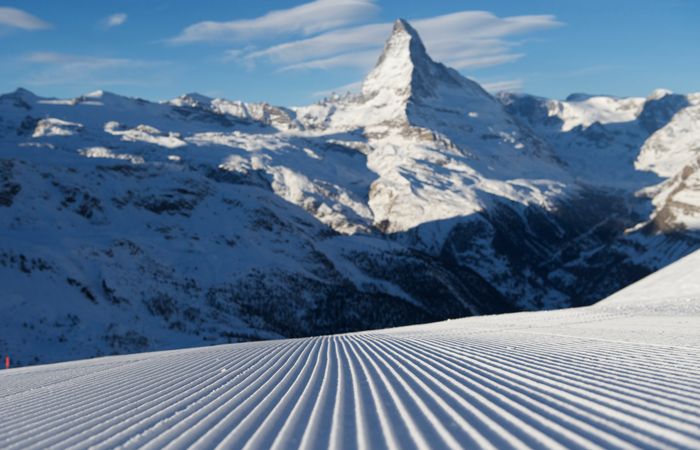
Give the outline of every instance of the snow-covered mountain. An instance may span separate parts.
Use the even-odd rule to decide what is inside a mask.
[[[5,449],[84,448],[268,448],[341,449],[345,448],[490,449],[578,449],[641,448],[698,449],[700,441],[700,251],[591,307],[474,317],[409,327],[289,340],[279,340],[120,356],[0,371],[0,394],[4,407],[0,409],[0,446]]]
[[[191,93],[161,104],[100,91],[69,100],[42,98],[22,89],[0,96],[0,313],[0,352],[10,352],[22,364],[126,352],[275,337],[290,337],[400,325],[504,311],[561,307],[591,303],[700,247],[700,119],[700,94],[679,95],[660,90],[645,98],[574,95],[564,102],[519,94],[490,95],[474,82],[430,58],[414,28],[400,19],[360,94],[330,99],[309,106],[289,108],[217,99]]]

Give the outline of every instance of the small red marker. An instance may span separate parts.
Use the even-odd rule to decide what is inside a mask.
[[[6,355],[5,362],[5,368],[8,369],[10,368],[10,359],[9,355]]]

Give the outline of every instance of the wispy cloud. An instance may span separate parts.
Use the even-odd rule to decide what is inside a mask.
[[[0,7],[0,28],[14,28],[31,31],[49,28],[50,24],[39,18],[17,8],[5,7]]]
[[[316,59],[310,60],[288,65],[281,68],[282,71],[309,69],[330,69],[340,67],[345,67],[356,66],[362,68],[369,67],[378,59],[378,54],[376,50],[367,50],[369,51],[352,52],[326,58]]]
[[[490,92],[500,92],[505,91],[512,92],[521,90],[523,86],[523,80],[519,79],[515,79],[511,80],[495,81],[489,82],[485,82],[481,83],[483,88]]]
[[[378,8],[374,0],[317,0],[288,9],[272,11],[262,16],[252,19],[242,19],[225,22],[209,21],[196,23],[186,28],[177,36],[169,40],[173,43],[187,43],[213,41],[235,41],[240,42],[258,39],[266,39],[293,34],[310,35],[355,23],[372,17],[377,13]]]
[[[27,84],[34,85],[60,85],[81,83],[94,84],[106,79],[105,75],[110,78],[109,84],[133,84],[133,80],[143,79],[145,69],[151,69],[167,65],[167,61],[148,61],[135,59],[98,57],[51,52],[35,52],[25,55],[22,59],[24,63],[40,66],[33,73]],[[114,81],[115,78],[121,78],[123,82]]]
[[[107,58],[86,56],[52,52],[34,52],[27,55],[22,59],[26,62],[40,64],[51,64],[67,66],[76,65],[86,69],[105,68],[127,66],[135,63],[136,60],[116,58]]]
[[[456,13],[411,21],[419,32],[433,58],[459,69],[470,69],[502,64],[520,59],[525,54],[514,50],[519,44],[512,38],[525,33],[561,26],[555,17],[550,15],[533,15],[500,18],[489,12],[477,11],[465,11]],[[247,63],[265,61],[278,66],[283,70],[316,69],[325,69],[341,67],[370,68],[381,50],[383,43],[391,30],[392,23],[379,23],[332,30],[307,38],[290,41],[253,51],[238,51],[238,57]]]
[[[622,67],[617,65],[597,65],[591,66],[584,67],[566,72],[561,75],[567,77],[575,77],[586,76],[594,74],[606,72],[618,69]]]
[[[124,13],[116,13],[107,17],[100,22],[103,28],[107,29],[120,26],[124,24],[127,21],[128,15]]]
[[[375,59],[378,55],[377,51],[391,31],[393,25],[386,23],[366,25],[332,31],[309,38],[287,42],[241,55],[245,59],[252,61],[265,59],[282,66],[288,66],[337,56],[343,54],[347,55],[345,60],[348,65],[358,66],[352,55],[356,54],[361,50],[375,50]]]
[[[528,72],[526,77],[550,80],[568,79],[575,78],[588,77],[593,75],[625,69],[623,65],[617,65],[607,64],[605,65],[596,65],[565,69],[561,70],[536,71]]]

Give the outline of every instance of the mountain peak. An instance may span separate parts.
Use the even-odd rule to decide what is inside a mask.
[[[673,91],[667,89],[659,88],[653,91],[647,98],[647,100],[659,100],[667,96],[672,95],[673,95]]]
[[[32,92],[22,87],[18,87],[13,93],[15,95],[19,96],[23,96],[36,97],[36,95]]]
[[[474,97],[487,97],[489,102],[495,102],[480,86],[462,76],[455,70],[433,60],[429,55],[417,31],[405,19],[397,19],[394,23],[392,32],[376,65],[363,82],[362,93],[365,101],[383,110],[382,117],[391,116],[392,121],[405,120],[408,109],[433,105],[439,110],[445,110],[447,103],[454,104],[454,98],[463,98],[465,106],[473,102]]]
[[[10,93],[0,95],[0,96],[4,97],[8,97],[12,98],[25,100],[29,101],[30,100],[34,100],[38,98],[34,93],[26,89],[19,87],[14,91]]]
[[[430,71],[429,66],[435,64],[428,55],[424,45],[416,30],[405,19],[398,19],[394,24],[392,32],[375,67],[364,81],[362,91],[366,98],[373,97],[382,92],[393,92],[401,97],[405,97],[411,94],[411,85],[415,83],[415,78],[423,72]]]
[[[213,99],[204,95],[194,92],[184,94],[174,99],[168,101],[169,104],[180,107],[184,106],[196,108],[197,107],[210,105]]]
[[[407,20],[400,18],[395,21],[393,26],[392,35],[404,33],[409,35],[414,38],[420,41],[420,38],[417,32],[410,24]]]

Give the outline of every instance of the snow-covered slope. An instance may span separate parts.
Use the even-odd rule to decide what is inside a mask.
[[[25,90],[0,97],[2,145],[0,165],[0,268],[3,290],[0,312],[5,319],[0,324],[0,352],[10,351],[19,365],[100,355],[276,337],[289,337],[381,327],[514,309],[497,290],[471,270],[447,266],[433,256],[386,239],[373,231],[366,198],[373,175],[366,165],[366,154],[337,141],[339,136],[318,136],[279,131],[266,120],[272,116],[244,117],[197,106],[205,98],[189,96],[176,104],[156,104],[100,91],[68,101],[39,98]],[[253,105],[246,105],[247,111],[260,111]]]
[[[565,101],[551,100],[520,94],[501,94],[500,98],[510,113],[529,125],[539,135],[552,144],[557,156],[577,178],[587,183],[600,184],[634,190],[658,182],[654,175],[665,177],[672,176],[693,153],[686,142],[691,141],[697,133],[693,124],[693,108],[688,108],[695,97],[679,95],[658,89],[646,98],[620,98],[605,96],[572,95]],[[664,146],[675,147],[675,152],[671,151]],[[664,169],[656,168],[657,164],[664,164]]]
[[[431,59],[416,31],[405,20],[398,20],[375,67],[364,80],[361,94],[323,105],[297,109],[297,118],[302,124],[340,133],[361,131],[373,150],[368,154],[367,167],[377,175],[371,186],[368,204],[372,212],[374,224],[386,231],[405,231],[425,223],[471,215],[484,210],[491,194],[524,205],[545,205],[561,191],[562,185],[571,178],[560,166],[545,143],[517,124],[500,103],[477,84],[449,68]]]
[[[663,177],[670,177],[678,173],[691,159],[700,157],[700,142],[698,142],[698,134],[700,130],[700,95],[672,96],[682,109],[675,114],[644,143],[636,163],[638,169],[652,171]]]
[[[642,309],[647,309],[652,303],[658,303],[670,306],[689,307],[700,309],[700,251],[693,253],[670,265],[619,291],[597,304],[597,306],[611,307],[636,306]]]
[[[0,322],[0,352],[11,351],[22,364],[271,337],[293,337],[401,325],[487,313],[587,305],[700,247],[700,217],[697,110],[700,97],[658,91],[645,99],[576,95],[565,101],[510,94],[494,98],[474,82],[430,58],[414,28],[399,19],[360,95],[336,98],[305,107],[288,108],[187,94],[161,104],[99,91],[71,99],[43,98],[23,89],[0,96],[0,278],[0,316],[12,318]]]
[[[590,308],[472,318],[398,329],[301,339],[227,345],[179,351],[123,356],[0,371],[0,447],[9,449],[58,448],[433,448],[591,448],[696,448],[700,447],[700,279],[698,272],[699,252]]]

